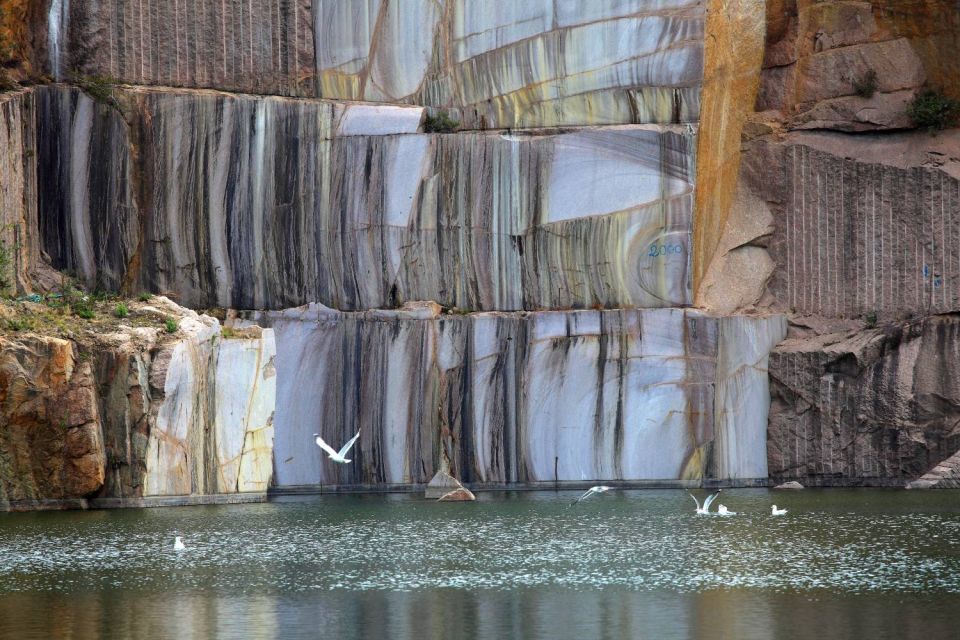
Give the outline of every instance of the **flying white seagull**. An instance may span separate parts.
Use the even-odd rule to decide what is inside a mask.
[[[728,510],[726,506],[722,504],[720,504],[717,511],[718,515],[724,515],[722,516],[733,515],[737,515],[737,512],[733,512]]]
[[[716,493],[712,494],[706,498],[702,506],[697,498],[688,492],[688,493],[695,501],[697,506],[696,513],[700,515],[705,515],[710,513],[709,509],[712,503],[718,496],[722,490],[718,490]]]
[[[174,543],[174,551],[180,551],[185,550],[186,548],[180,536],[176,536]]]
[[[771,514],[771,515],[776,516],[781,516],[786,514],[787,513],[787,509],[778,509],[776,505],[772,505]]]
[[[601,486],[595,486],[586,491],[583,495],[571,503],[571,505],[576,504],[583,500],[588,498],[596,494],[607,492],[611,488],[608,486],[599,485]]]
[[[316,444],[327,453],[332,461],[337,463],[344,464],[352,461],[345,458],[346,454],[350,451],[360,434],[359,429],[357,434],[352,438],[337,452],[324,441],[319,434],[314,433]]]

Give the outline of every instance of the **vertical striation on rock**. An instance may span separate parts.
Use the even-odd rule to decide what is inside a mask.
[[[770,354],[770,373],[773,399],[769,432],[769,462],[772,479],[794,479],[806,485],[856,484],[897,485],[918,477],[960,449],[960,376],[956,370],[960,359],[960,330],[954,315],[932,316],[912,324],[892,325],[867,331],[825,335],[812,339],[788,339]]]
[[[344,313],[317,306],[273,312],[258,319],[274,326],[277,342],[276,483],[282,487],[323,484],[344,485],[426,483],[445,463],[460,480],[483,483],[612,480],[702,479],[713,469],[744,480],[765,477],[766,352],[784,333],[783,317],[741,319],[736,323],[679,309],[440,315],[438,307],[427,305],[392,311]],[[310,444],[315,431],[331,442],[345,441],[359,430],[361,435],[350,466],[330,463]],[[718,427],[725,436],[720,460],[712,453]],[[749,436],[736,440],[742,423],[748,425]],[[715,403],[724,416],[719,423],[715,416]],[[316,392],[303,389],[305,379]]]
[[[778,267],[770,287],[784,306],[798,311],[834,317],[874,316],[900,318],[917,314],[951,311],[960,307],[960,163],[948,156],[958,137],[953,133],[943,135],[938,142],[915,144],[907,137],[892,137],[867,143],[839,135],[799,136],[780,150],[784,175],[782,194],[776,194],[783,212],[777,219],[771,253]],[[932,145],[940,150],[923,151]],[[851,149],[860,151],[851,158]]]
[[[281,95],[310,95],[313,86],[314,66],[310,0],[255,0],[212,2],[103,0],[98,2],[51,0],[47,20],[49,68],[55,79],[60,81],[69,71],[83,75],[108,77],[135,84],[198,87]]]
[[[0,266],[0,294],[9,294],[30,289],[30,279],[38,258],[37,215],[37,187],[35,113],[35,99],[31,92],[0,94],[0,251],[4,255]]]
[[[697,122],[699,115],[700,87],[703,74],[704,4],[699,0],[637,0],[585,3],[575,0],[538,0],[516,3],[476,0],[262,0],[194,3],[165,0],[150,2],[52,0],[46,18],[48,69],[57,80],[73,69],[84,75],[112,77],[131,84],[161,85],[366,101],[417,104],[455,112],[463,124],[471,128],[509,128],[600,124]]]
[[[90,286],[175,291],[184,305],[279,309],[315,301],[345,310],[395,307],[407,301],[429,299],[448,307],[476,310],[688,305],[690,301],[689,272],[694,163],[693,134],[648,125],[519,134],[504,133],[408,134],[420,120],[417,108],[359,108],[326,102],[227,95],[213,92],[115,90],[119,107],[96,102],[76,89],[38,88],[41,149],[41,226],[43,245],[56,267],[76,273]],[[374,120],[387,135],[350,135]]]

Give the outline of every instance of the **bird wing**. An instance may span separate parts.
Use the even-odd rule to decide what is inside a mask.
[[[578,503],[591,495],[595,492],[595,488],[592,488],[588,490],[573,502],[572,504],[574,504]]]
[[[721,491],[717,491],[717,492],[709,496],[705,499],[704,506],[704,510],[709,510],[710,506],[713,502],[719,495]]]
[[[316,444],[322,449],[332,456],[337,455],[337,452],[331,447],[318,435],[315,439]]]
[[[339,456],[344,457],[350,450],[353,446],[357,439],[359,438],[360,432],[358,431],[356,435],[352,438],[343,446],[339,452]]]
[[[692,494],[688,492],[688,494],[695,502],[697,506],[697,507],[698,512],[701,508],[701,506],[699,500]]]

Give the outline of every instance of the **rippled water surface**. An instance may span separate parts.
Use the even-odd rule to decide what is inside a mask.
[[[0,638],[377,637],[410,638],[886,638],[960,638],[960,492],[853,490],[786,492],[727,490],[720,500],[738,516],[697,516],[685,491],[615,491],[569,508],[574,492],[487,493],[475,504],[441,504],[407,496],[327,496],[266,504],[90,512],[0,514]],[[768,515],[773,501],[791,510],[785,518]],[[188,550],[177,553],[171,548],[175,534],[183,536]]]

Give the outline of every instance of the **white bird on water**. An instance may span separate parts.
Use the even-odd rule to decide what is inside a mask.
[[[771,514],[773,516],[781,516],[787,514],[787,509],[778,509],[776,505],[772,505]]]
[[[731,515],[737,515],[737,512],[733,512],[728,510],[726,506],[722,504],[719,504],[717,514],[724,516]]]
[[[186,548],[180,536],[176,536],[174,543],[174,551],[180,551],[185,550]]]
[[[571,506],[578,503],[583,500],[588,498],[596,494],[607,492],[611,487],[601,485],[592,487],[576,500],[571,503]]]
[[[352,438],[337,452],[324,441],[319,434],[314,433],[316,444],[322,449],[329,454],[330,460],[337,463],[343,464],[351,462],[351,460],[344,458],[359,437],[360,431],[358,430],[357,434]]]
[[[720,494],[721,490],[718,490],[717,492],[707,497],[702,506],[698,499],[692,494],[688,492],[688,494],[695,500],[697,507],[695,512],[699,515],[705,515],[710,513],[709,509],[712,503]]]

